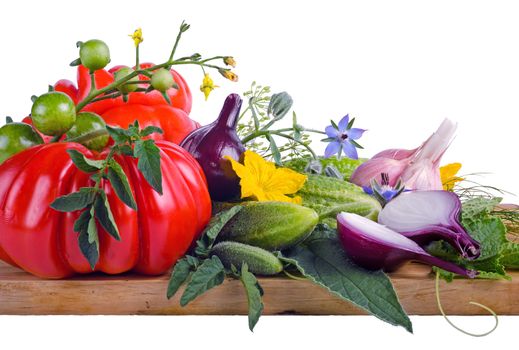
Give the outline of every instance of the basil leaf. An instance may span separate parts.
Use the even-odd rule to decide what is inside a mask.
[[[163,134],[163,130],[159,127],[151,125],[146,127],[140,132],[140,136],[143,137],[148,136],[154,133],[156,133]]]
[[[135,210],[138,209],[126,175],[120,164],[115,161],[116,160],[111,160],[108,169],[107,173],[107,177],[111,184],[115,192],[119,198],[123,202],[129,207]]]
[[[130,138],[128,133],[127,130],[118,127],[114,127],[107,125],[106,128],[109,134],[112,138],[116,144],[123,144],[130,141]]]
[[[160,194],[162,194],[162,177],[160,165],[160,151],[153,140],[139,140],[135,142],[134,153],[138,160],[138,169],[140,170],[144,177],[153,189]]]
[[[200,256],[204,257],[208,255],[218,235],[223,228],[244,206],[237,205],[227,210],[220,212],[213,216],[201,235],[201,237],[196,243],[195,253]]]
[[[248,271],[248,267],[246,263],[244,263],[241,268],[240,279],[245,289],[247,297],[248,303],[248,314],[249,328],[252,332],[262,313],[264,306],[262,300],[262,296],[263,292],[256,278],[252,273]]]
[[[381,271],[370,271],[359,267],[349,260],[336,239],[324,238],[316,238],[296,247],[281,259],[294,265],[305,277],[343,299],[348,301],[370,313],[380,319],[391,324],[401,326],[412,333],[412,323],[400,304],[398,298],[388,277]]]
[[[101,191],[94,202],[95,216],[103,228],[114,238],[120,242],[121,239],[117,225],[115,222],[110,206],[105,192]]]
[[[74,225],[74,230],[79,233],[78,238],[79,247],[82,253],[85,257],[89,263],[92,270],[97,263],[99,258],[99,252],[98,248],[99,244],[97,230],[91,207],[83,212],[75,222]]]
[[[204,260],[202,264],[198,267],[192,275],[190,280],[180,300],[180,305],[185,306],[194,299],[210,289],[223,283],[225,276],[225,270],[223,264],[217,256],[213,256],[212,258]]]
[[[100,160],[93,160],[85,157],[85,155],[78,151],[73,149],[65,150],[69,155],[72,161],[76,166],[80,170],[87,173],[95,172],[103,168],[104,161]]]
[[[67,195],[61,196],[55,199],[50,205],[50,207],[57,211],[66,212],[70,212],[83,209],[92,204],[95,198],[96,193],[97,189],[92,187],[82,187],[79,191],[71,193]]]
[[[173,269],[172,274],[169,281],[167,292],[167,298],[170,299],[178,290],[183,283],[188,280],[195,266],[196,266],[190,258],[190,256],[186,256],[185,258],[178,260]]]

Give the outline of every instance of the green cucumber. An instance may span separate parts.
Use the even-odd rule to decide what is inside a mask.
[[[243,263],[247,263],[250,272],[261,275],[274,275],[280,273],[283,269],[282,262],[272,253],[264,249],[257,247],[237,242],[225,241],[214,245],[210,253],[218,257],[226,268],[231,268],[231,264],[239,269]]]
[[[259,247],[270,251],[286,249],[299,243],[305,239],[313,230],[318,222],[318,215],[313,209],[292,203],[282,202],[267,201],[265,202],[246,202],[242,203],[243,207],[224,227],[219,234],[218,239],[221,241],[235,241]]]
[[[308,175],[307,181],[303,187],[297,194],[302,197],[302,204],[307,207],[313,209],[318,213],[320,221],[325,223],[332,227],[336,227],[336,218],[337,214],[344,211],[357,214],[371,219],[376,220],[381,207],[378,201],[365,193],[361,188],[349,182],[334,178],[320,175]]]

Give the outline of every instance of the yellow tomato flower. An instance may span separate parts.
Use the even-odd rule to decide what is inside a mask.
[[[225,64],[234,68],[236,67],[236,63],[235,59],[231,56],[225,56],[223,59],[223,60]]]
[[[440,167],[440,175],[442,184],[444,190],[448,191],[452,191],[456,183],[465,180],[463,178],[456,176],[462,165],[461,163],[452,163],[444,166]]]
[[[235,172],[240,179],[241,193],[241,198],[245,198],[252,197],[259,201],[275,201],[290,202],[299,204],[303,201],[300,196],[290,197],[286,195],[295,194],[303,186],[308,177],[297,172],[287,168],[277,168],[273,162],[267,161],[258,154],[252,151],[247,150],[244,154],[244,165],[227,156],[225,158],[231,161],[232,167]]]
[[[129,35],[134,41],[135,47],[139,46],[139,44],[143,42],[142,31],[142,30],[143,29],[139,28],[135,30],[134,33]]]
[[[201,86],[200,87],[201,92],[203,92],[206,100],[208,99],[209,95],[215,88],[220,87],[216,85],[215,85],[212,79],[209,75],[208,73],[205,73],[203,81]]]
[[[231,81],[236,82],[238,81],[238,75],[231,71],[226,69],[219,69],[218,71],[222,76]]]

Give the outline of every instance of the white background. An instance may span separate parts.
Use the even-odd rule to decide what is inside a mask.
[[[287,90],[292,96],[302,125],[322,128],[347,113],[357,118],[356,126],[370,129],[360,141],[365,147],[360,156],[370,156],[382,149],[395,147],[412,148],[418,146],[447,116],[459,123],[457,137],[442,162],[458,161],[463,163],[462,173],[492,172],[478,181],[517,193],[517,154],[519,74],[519,12],[513,1],[312,1],[136,1],[113,2],[88,0],[83,2],[15,1],[0,4],[0,66],[2,70],[0,89],[0,115],[10,115],[19,120],[30,111],[30,95],[44,93],[46,86],[61,78],[75,79],[75,70],[67,64],[78,56],[75,41],[99,38],[110,44],[113,64],[132,64],[134,48],[128,36],[136,27],[142,27],[145,40],[141,48],[142,61],[163,62],[168,56],[180,22],[184,19],[192,25],[180,45],[178,54],[233,55],[238,62],[239,84],[226,81],[216,73],[212,74],[220,88],[214,91],[206,103],[198,89],[203,76],[197,67],[182,67],[180,71],[190,84],[194,97],[193,118],[205,124],[215,118],[227,93],[245,91],[253,80],[271,86],[276,91]],[[245,317],[72,317],[0,317],[0,348],[19,348],[29,344],[45,348],[104,348],[109,345],[128,348],[223,347],[228,349],[318,346],[350,347],[362,340],[367,348],[389,345],[426,348],[453,347],[484,348],[513,337],[519,325],[519,318],[502,318],[502,323],[494,334],[484,339],[472,339],[455,332],[440,317],[413,317],[415,336],[370,317],[267,317],[260,320],[254,335],[249,334]],[[483,331],[492,325],[491,318],[458,318],[468,329]],[[518,202],[517,197],[507,194],[506,202]]]

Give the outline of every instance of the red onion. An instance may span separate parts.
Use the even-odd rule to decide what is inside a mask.
[[[200,164],[204,172],[207,179],[210,195],[213,200],[222,201],[238,198],[240,194],[240,190],[239,179],[233,170],[229,160],[222,157],[229,156],[238,161],[239,161],[245,149],[236,132],[236,128],[242,101],[239,95],[235,94],[230,94],[225,101],[219,116],[214,122],[193,131],[182,141],[181,146],[189,152]]]
[[[480,256],[480,244],[469,235],[459,222],[461,207],[461,202],[455,192],[441,191],[422,191],[404,192],[389,202],[379,214],[378,222],[399,233],[411,239],[422,246],[432,241],[439,240],[444,240],[453,246],[464,258],[474,259]]]
[[[342,212],[337,216],[338,232],[342,245],[346,253],[352,260],[356,264],[367,269],[382,269],[389,272],[394,270],[406,262],[412,260],[417,261],[436,266],[448,271],[471,278],[475,277],[478,272],[465,269],[455,264],[430,255],[412,240],[382,225],[356,214]]]

